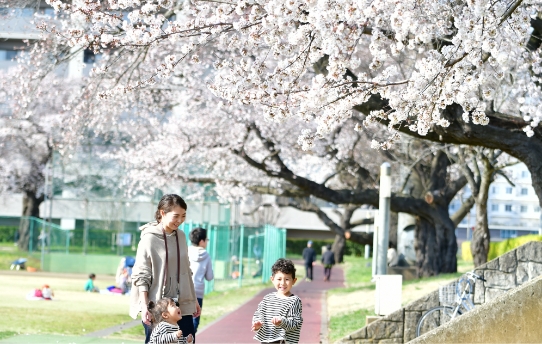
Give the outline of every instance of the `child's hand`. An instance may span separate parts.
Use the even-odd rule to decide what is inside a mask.
[[[272,318],[272,322],[275,326],[279,326],[282,322],[282,318],[280,316],[276,316]]]
[[[258,320],[259,321],[257,321],[252,324],[252,329],[250,330],[254,331],[254,332],[259,330],[262,326],[262,322]]]
[[[181,338],[182,336],[182,332],[183,334],[182,330],[178,330],[176,333],[177,338]]]
[[[189,334],[186,338],[187,343],[191,343],[193,342],[193,338],[192,334]]]

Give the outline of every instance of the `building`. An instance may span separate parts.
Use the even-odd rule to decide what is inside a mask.
[[[541,230],[541,212],[538,198],[531,183],[531,175],[527,168],[524,164],[518,164],[507,168],[506,171],[514,185],[512,185],[502,176],[498,175],[490,187],[488,202],[488,217],[491,241],[499,241],[524,235],[533,234],[539,234]],[[470,212],[457,227],[456,234],[459,242],[471,239],[476,219],[476,211],[474,206]],[[456,200],[450,204],[450,213],[455,212],[460,206],[460,200]],[[470,191],[467,186],[462,197],[469,197]]]

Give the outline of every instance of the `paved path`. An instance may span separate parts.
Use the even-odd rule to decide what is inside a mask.
[[[303,306],[303,324],[300,339],[300,343],[327,343],[327,315],[325,297],[327,290],[344,286],[344,276],[341,267],[335,266],[332,271],[331,282],[323,282],[323,266],[317,264],[314,268],[314,282],[306,282],[299,278],[297,284],[293,287],[292,292],[301,298]],[[254,333],[250,331],[252,317],[256,309],[258,304],[267,293],[275,290],[271,288],[262,291],[252,299],[231,313],[228,314],[198,331],[196,338],[197,344],[216,343],[257,343],[253,338]],[[304,275],[304,271],[297,271],[300,277]]]

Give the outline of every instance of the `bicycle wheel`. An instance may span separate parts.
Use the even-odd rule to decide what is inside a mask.
[[[416,337],[428,332],[451,320],[455,308],[448,306],[439,306],[431,309],[428,312],[422,316],[418,322],[416,330]],[[462,314],[458,310],[458,315]]]

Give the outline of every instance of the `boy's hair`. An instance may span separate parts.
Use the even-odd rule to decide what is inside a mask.
[[[281,272],[284,274],[290,274],[294,279],[296,270],[294,265],[292,261],[287,259],[281,258],[279,258],[273,265],[271,269],[272,271],[272,275],[274,276],[277,272]]]
[[[97,276],[93,273],[90,273],[89,276],[90,279],[93,279]]]
[[[162,315],[162,314],[167,311],[168,306],[171,305],[176,305],[174,300],[171,298],[165,297],[155,302],[151,301],[150,301],[148,305],[148,309],[152,316],[151,317],[151,322],[154,326],[155,325],[165,320],[164,319]]]
[[[194,246],[198,246],[201,240],[206,240],[207,238],[207,233],[206,229],[199,227],[195,227],[190,233],[189,237],[191,242]]]

